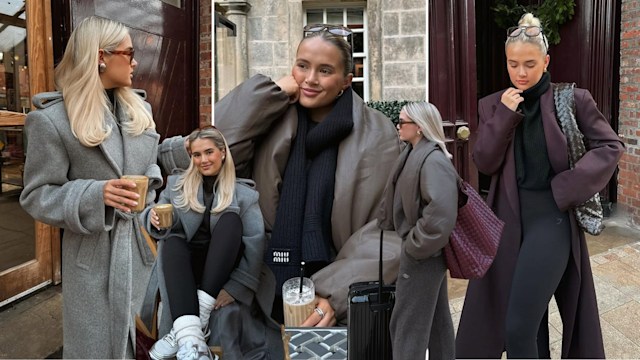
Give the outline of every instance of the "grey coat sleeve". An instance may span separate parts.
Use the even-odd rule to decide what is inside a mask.
[[[96,204],[104,204],[103,189],[107,180],[81,179],[71,180],[66,176],[70,165],[70,160],[63,141],[51,119],[42,112],[34,111],[27,116],[25,130],[28,138],[27,149],[28,156],[26,160],[24,173],[25,185],[20,197],[20,202],[23,208],[34,218],[40,221],[53,226],[68,229],[79,234],[88,234],[111,230],[115,220],[115,213],[113,208],[105,206],[96,206]]]
[[[410,231],[404,243],[406,253],[416,259],[424,259],[434,255],[437,251],[441,249],[448,243],[450,234],[455,224],[457,216],[457,200],[458,196],[457,179],[457,174],[451,162],[442,152],[434,151],[425,161],[420,172],[420,191],[423,202],[427,204],[422,208],[421,215],[416,224]]]
[[[166,138],[159,146],[158,151],[158,161],[165,173],[170,175],[178,171],[187,169],[191,160],[184,144],[185,138],[181,136],[175,136],[170,138]]]
[[[243,185],[235,185],[239,188],[238,190],[249,194],[245,204],[242,204],[240,215],[243,227],[243,232],[242,241],[244,245],[244,252],[239,264],[232,272],[229,280],[223,287],[233,298],[245,304],[251,304],[260,284],[259,282],[263,261],[263,257],[265,242],[265,232],[261,213],[258,202],[258,192],[247,188],[242,188]]]

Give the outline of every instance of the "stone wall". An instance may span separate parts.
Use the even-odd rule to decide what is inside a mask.
[[[199,31],[200,36],[199,41],[199,119],[200,125],[212,123],[212,33],[212,0],[200,0]]]
[[[249,77],[259,73],[266,75],[275,80],[291,72],[294,54],[292,50],[292,44],[297,44],[302,37],[300,30],[302,26],[301,0],[281,0],[277,1],[269,0],[250,0],[251,8],[247,15],[247,45]],[[300,33],[296,39],[295,33]]]
[[[382,38],[383,100],[420,100],[425,99],[426,93],[425,89],[426,81],[426,60],[427,52],[425,48],[426,42],[426,12],[424,0],[405,0],[401,1],[382,1]]]
[[[370,100],[419,100],[425,98],[426,71],[425,32],[425,0],[384,1],[380,0],[366,0],[369,39],[368,48]],[[244,0],[250,7],[246,13],[246,28],[239,27],[237,31],[246,33],[246,59],[239,55],[238,62],[244,62],[247,69],[246,75],[238,78],[238,82],[258,73],[265,74],[275,80],[290,73],[297,46],[302,37],[304,0]],[[221,5],[232,2],[224,0],[215,0],[216,4]],[[233,22],[235,17],[226,15]]]
[[[626,150],[619,164],[618,206],[628,214],[629,225],[640,229],[640,90],[640,0],[622,0],[620,59],[620,98],[619,121],[619,133],[626,145]]]

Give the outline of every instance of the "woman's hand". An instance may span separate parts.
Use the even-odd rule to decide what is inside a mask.
[[[317,296],[316,297],[316,309],[320,309],[315,311],[299,326],[304,327],[309,327],[313,326],[318,327],[330,327],[334,326],[337,322],[335,316],[335,312],[327,299]]]
[[[515,112],[519,104],[524,101],[524,98],[521,96],[522,90],[510,87],[502,94],[501,101],[506,107]]]
[[[289,103],[291,104],[297,102],[299,98],[299,88],[298,84],[295,79],[292,75],[288,75],[275,82],[289,97]]]
[[[136,207],[139,196],[136,192],[127,190],[128,189],[136,189],[136,184],[134,181],[122,179],[112,179],[107,181],[103,189],[103,197],[105,205],[115,208],[127,213],[131,212],[131,207]]]
[[[159,218],[154,209],[152,208],[150,211],[150,222],[156,229],[160,231],[161,230],[159,226],[160,225]]]
[[[214,307],[214,310],[217,310],[221,308],[234,302],[235,302],[235,300],[226,290],[222,289],[219,293],[217,298],[216,299]]]

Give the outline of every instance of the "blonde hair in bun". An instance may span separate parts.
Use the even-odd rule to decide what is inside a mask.
[[[519,35],[514,37],[508,36],[505,42],[505,49],[509,44],[517,42],[525,42],[534,44],[538,46],[545,55],[547,54],[548,50],[548,42],[546,37],[541,31],[539,35],[531,37],[526,35],[524,30]],[[540,20],[531,13],[525,13],[521,18],[518,23],[518,27],[523,27],[534,26],[542,28]]]

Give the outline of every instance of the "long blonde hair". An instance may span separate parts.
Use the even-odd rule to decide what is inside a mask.
[[[215,201],[211,213],[215,214],[223,211],[231,204],[235,188],[236,179],[234,162],[226,140],[220,131],[213,127],[209,127],[196,130],[189,135],[189,142],[191,145],[195,139],[207,139],[212,141],[216,147],[225,154],[222,166],[214,184]],[[178,207],[185,209],[190,209],[199,213],[203,213],[206,207],[198,201],[198,191],[202,185],[203,181],[202,175],[195,165],[192,157],[190,164],[187,170],[179,177],[173,190],[179,193],[175,200]]]
[[[56,87],[62,94],[73,134],[84,146],[93,147],[100,145],[111,133],[111,127],[105,123],[105,113],[110,111],[108,96],[99,76],[98,66],[100,49],[108,50],[114,50],[125,38],[129,34],[127,28],[122,23],[99,17],[93,16],[83,20],[72,33],[61,61],[55,70],[55,81]],[[125,133],[134,136],[140,135],[147,129],[156,128],[151,114],[145,107],[143,100],[129,86],[114,89],[115,100],[123,108],[129,119],[122,122],[122,128]]]
[[[452,156],[446,148],[444,131],[441,116],[437,108],[433,104],[426,102],[409,102],[401,109],[405,111],[409,118],[415,122],[420,128],[425,138],[437,144],[446,156],[451,160]]]

